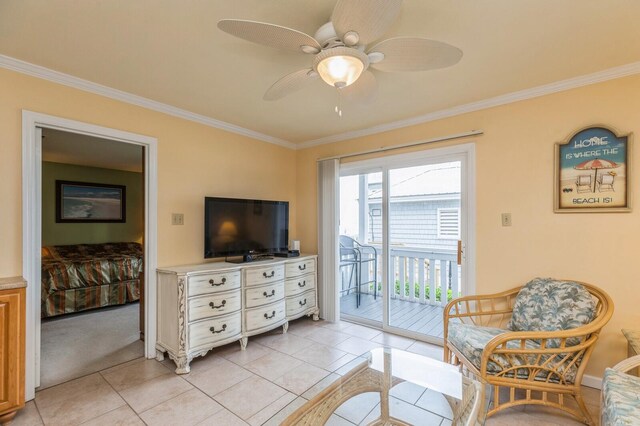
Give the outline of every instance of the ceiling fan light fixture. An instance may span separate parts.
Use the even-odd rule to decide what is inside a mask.
[[[355,82],[360,76],[364,70],[368,67],[369,63],[367,55],[358,50],[344,47],[340,47],[322,51],[316,57],[314,63],[314,68],[318,73],[324,82],[331,86],[340,88],[348,86]]]

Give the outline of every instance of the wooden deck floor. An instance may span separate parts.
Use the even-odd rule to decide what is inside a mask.
[[[391,318],[390,325],[396,327],[434,337],[443,337],[443,307],[439,306],[428,305],[396,299],[391,299]],[[349,316],[362,318],[375,321],[382,321],[383,303],[383,299],[379,295],[375,301],[373,295],[361,294],[361,305],[356,309],[356,298],[355,294],[352,294],[341,297],[340,302],[341,313]]]

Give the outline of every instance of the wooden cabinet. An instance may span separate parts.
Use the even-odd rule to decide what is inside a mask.
[[[25,318],[26,303],[25,284],[21,278],[6,278],[0,280],[0,424],[5,424],[12,420],[18,410],[24,406],[25,382]]]
[[[316,256],[303,256],[295,259],[278,259],[259,261],[241,265],[221,262],[158,269],[158,317],[157,356],[161,361],[166,353],[177,364],[176,373],[182,374],[190,372],[189,364],[193,358],[204,355],[212,348],[240,340],[242,350],[246,348],[249,337],[283,326],[283,333],[287,331],[288,321],[306,315],[312,315],[318,320],[316,277]]]

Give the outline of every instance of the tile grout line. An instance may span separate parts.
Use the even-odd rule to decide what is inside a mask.
[[[228,407],[223,404],[222,402],[215,399],[215,396],[209,398],[213,399],[216,403],[217,403],[223,407],[225,409],[230,412],[235,416],[242,420],[244,422],[248,424],[248,419],[245,420],[244,418],[237,414]],[[247,378],[216,394],[217,395],[229,389],[250,379],[252,378],[250,377]]]
[[[149,408],[138,414],[134,409],[133,411],[142,419],[143,423],[148,424],[141,418],[141,414],[143,414],[154,408],[182,395],[194,389],[189,389],[185,391],[175,395],[170,398],[159,403]],[[189,384],[195,388],[196,387],[190,384],[192,383],[187,382]],[[120,394],[119,395],[124,399]],[[209,396],[205,394],[207,397]]]
[[[308,400],[301,395],[306,392],[330,375],[335,373],[335,371],[329,371],[323,368],[315,366],[314,367],[318,368],[328,373],[328,374],[311,385],[300,394],[295,393],[279,385],[273,381],[261,375],[246,368],[242,365],[238,364],[233,361],[228,359],[223,356],[218,354],[213,354],[234,364],[252,374],[265,380],[274,385],[295,396],[294,400],[292,401],[268,419],[267,419],[265,423],[275,416],[298,397]],[[251,376],[233,385],[228,388],[217,393],[213,396],[208,395],[204,390],[200,388],[195,384],[188,381],[193,387],[201,391],[208,397],[239,418],[244,421],[246,420],[239,416],[228,407],[221,403],[219,400],[215,399],[215,396],[237,385],[238,385],[251,378]],[[293,358],[293,356],[261,344],[259,343],[254,343],[279,353]],[[268,353],[251,361],[253,362],[269,355]],[[314,365],[302,360],[299,361],[312,365]],[[276,380],[286,374],[286,373],[275,379]]]
[[[104,376],[101,371],[97,373],[100,375],[100,376],[117,395],[124,401],[125,405],[129,407],[136,417],[140,419],[140,421],[146,425],[147,424],[139,415],[130,405],[127,401],[113,386]],[[114,409],[102,414],[103,415],[120,408],[121,406],[120,407],[114,408]],[[91,420],[95,419],[101,416],[97,416],[96,418],[90,419]],[[108,369],[106,369],[102,371],[106,371]],[[85,423],[89,420],[86,421],[82,423]]]
[[[34,406],[36,409],[36,411],[40,419],[42,424],[44,425],[45,423],[43,418],[41,414],[40,415],[40,410],[37,405],[35,397],[34,396],[33,403],[34,401]]]
[[[263,379],[282,389],[287,392],[297,396],[302,396],[302,394],[299,395],[279,385],[273,381],[268,378],[263,376],[256,372],[249,370],[245,366],[228,359],[221,355],[214,354],[214,356],[217,356],[245,370],[251,374]],[[228,388],[217,393],[213,396],[209,396],[204,390],[200,388],[195,384],[185,379],[188,383],[204,393],[209,397],[219,403],[214,396],[225,391],[231,387],[235,386],[247,380],[252,377],[247,378],[233,385]],[[319,368],[328,373],[326,376],[319,380],[303,392],[305,392],[331,374],[335,372],[329,371],[321,367],[313,366]],[[259,345],[266,348],[287,356],[294,358],[293,356],[287,354],[268,347],[264,345]],[[265,357],[270,354],[266,354],[251,361],[250,362],[256,361]],[[295,359],[307,364],[314,366],[313,365],[297,358]],[[284,373],[283,375],[273,380],[276,380],[281,377],[288,373]]]

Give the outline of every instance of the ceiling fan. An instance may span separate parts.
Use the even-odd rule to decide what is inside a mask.
[[[236,19],[223,19],[218,22],[218,28],[232,35],[253,42],[273,47],[291,50],[313,55],[311,67],[294,72],[281,78],[266,91],[263,98],[268,101],[278,100],[305,87],[320,78],[350,100],[367,102],[373,99],[377,90],[376,77],[370,70],[394,72],[422,71],[447,67],[458,63],[463,55],[461,50],[446,43],[419,37],[396,37],[381,41],[370,47],[368,45],[380,38],[399,15],[402,0],[338,0],[332,13],[331,20],[320,27],[313,37],[294,29],[267,23]]]

